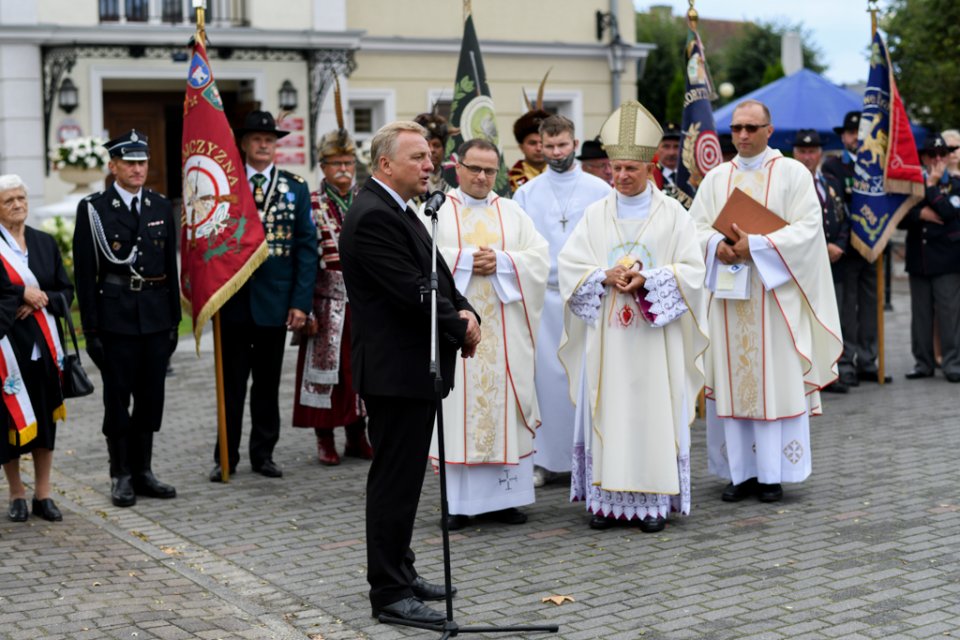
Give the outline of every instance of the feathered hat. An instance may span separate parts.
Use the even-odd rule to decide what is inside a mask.
[[[525,138],[532,133],[539,133],[539,128],[542,121],[551,115],[551,114],[543,109],[543,99],[545,84],[551,70],[548,70],[539,86],[535,103],[531,103],[524,89],[522,89],[523,97],[528,110],[516,120],[513,126],[513,132],[518,144],[522,144]]]
[[[459,128],[451,126],[445,118],[438,113],[439,102],[435,102],[431,111],[419,114],[413,120],[428,130],[428,139],[435,138],[446,144],[448,138],[452,135],[456,136],[460,132]]]
[[[323,158],[344,155],[355,155],[356,145],[345,127],[341,99],[341,93],[338,78],[334,76],[335,83],[334,92],[334,102],[337,124],[338,128],[323,135],[318,144],[319,155]]]

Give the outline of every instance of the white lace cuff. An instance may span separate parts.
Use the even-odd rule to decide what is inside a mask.
[[[636,301],[645,320],[653,327],[662,327],[683,315],[689,309],[684,301],[673,273],[670,269],[663,267],[640,272],[646,278],[642,289],[635,294]]]
[[[599,312],[604,292],[604,288],[602,283],[605,278],[605,272],[601,269],[597,269],[592,275],[587,278],[573,294],[568,302],[573,313],[591,325],[595,325]]]

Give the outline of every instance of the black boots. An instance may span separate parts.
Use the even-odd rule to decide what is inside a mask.
[[[133,487],[128,454],[128,438],[108,437],[107,442],[110,465],[111,487],[111,499],[113,504],[118,507],[128,507],[136,504],[136,495]]]
[[[132,434],[126,437],[106,438],[110,460],[111,490],[111,502],[118,507],[128,507],[136,504],[136,495],[165,499],[173,498],[177,495],[175,488],[159,481],[151,471],[153,439],[153,432]]]
[[[139,447],[135,460],[133,478],[133,488],[136,495],[164,499],[170,499],[176,497],[176,491],[174,487],[157,480],[151,469],[152,462],[153,432],[135,434],[134,438]]]

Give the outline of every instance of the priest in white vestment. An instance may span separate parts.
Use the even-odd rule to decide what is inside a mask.
[[[648,178],[648,167],[662,134],[661,127],[639,102],[629,101],[613,113],[601,129],[601,139],[613,166],[615,192],[588,207],[559,256],[559,284],[564,303],[564,334],[558,354],[569,375],[569,391],[577,409],[570,499],[583,502],[593,515],[589,526],[603,530],[617,521],[636,522],[644,533],[662,531],[670,512],[690,513],[690,424],[703,379],[703,354],[707,346],[705,299],[703,289],[705,268],[693,221],[682,205],[662,193]]]
[[[735,108],[731,127],[739,155],[706,174],[689,212],[695,220],[707,267],[706,286],[712,293],[709,303],[709,334],[711,341],[705,364],[709,472],[729,481],[721,499],[732,503],[753,495],[767,503],[782,499],[782,483],[802,482],[812,471],[809,416],[822,414],[820,389],[837,379],[837,363],[842,351],[840,324],[822,225],[821,207],[808,170],[800,163],[766,146],[773,129],[767,107],[749,99]],[[749,235],[737,229],[739,239],[731,246],[712,226],[734,189],[740,189],[783,219],[787,226],[766,235]]]
[[[563,303],[560,296],[557,269],[557,257],[587,206],[607,196],[611,191],[610,186],[599,178],[583,171],[575,161],[577,144],[573,122],[561,115],[554,115],[542,120],[540,131],[547,168],[543,173],[521,186],[513,198],[531,218],[537,230],[549,242],[550,268],[536,352],[536,390],[540,400],[542,424],[538,432],[534,457],[539,485],[554,473],[571,471],[574,424],[574,408],[567,398],[567,376],[557,356],[563,325]]]
[[[507,524],[522,524],[528,517],[517,508],[534,502],[533,439],[540,420],[534,379],[535,345],[549,267],[548,244],[518,204],[493,192],[500,160],[497,148],[482,138],[475,138],[461,145],[457,170],[460,187],[451,191],[438,214],[437,245],[453,274],[457,286],[484,321],[485,334],[473,358],[458,360],[454,390],[443,401],[444,437],[450,530],[460,529],[467,524],[469,516],[482,516]],[[438,443],[435,429],[430,455],[434,465],[438,465]]]

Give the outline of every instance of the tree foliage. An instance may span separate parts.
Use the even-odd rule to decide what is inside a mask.
[[[898,87],[911,117],[925,125],[937,128],[957,127],[960,123],[960,61],[956,55],[960,45],[960,4],[954,0],[895,0],[881,26],[887,33],[887,44],[896,75]]]
[[[704,42],[712,78],[717,85],[725,81],[732,82],[737,96],[741,96],[784,75],[781,63],[781,35],[789,31],[800,31],[805,67],[819,73],[826,69],[821,62],[822,54],[812,43],[810,34],[798,24],[756,23],[745,23],[741,34],[727,42],[722,50],[713,47],[708,38]],[[658,12],[636,14],[637,42],[654,43],[658,47],[648,57],[642,78],[637,82],[637,97],[660,122],[674,121],[679,123],[682,113],[684,66],[684,50],[687,34],[686,18]]]
[[[821,61],[822,54],[810,41],[810,34],[803,29],[801,25],[769,23],[760,22],[746,24],[741,34],[730,41],[721,54],[710,60],[716,82],[729,82],[733,84],[736,96],[742,96],[784,75],[781,63],[781,39],[783,34],[792,31],[800,32],[801,38],[804,67],[821,74],[826,68]],[[706,43],[709,55],[709,43]]]
[[[684,67],[684,49],[687,31],[685,22],[667,14],[652,12],[636,14],[636,29],[638,42],[655,44],[658,48],[648,56],[643,75],[637,84],[637,97],[660,122],[664,122],[670,117],[667,112],[667,101],[671,87],[678,75],[682,78],[682,71]],[[681,84],[680,93],[684,92]]]

